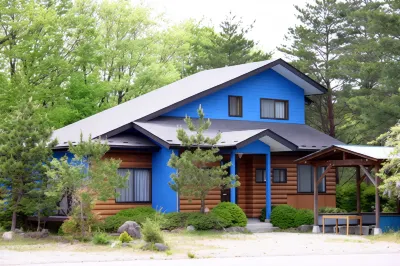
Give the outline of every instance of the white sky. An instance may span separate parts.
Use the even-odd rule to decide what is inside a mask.
[[[298,23],[295,16],[296,12],[294,6],[295,4],[301,7],[312,0],[131,0],[133,3],[142,2],[155,9],[156,12],[164,13],[167,19],[173,22],[180,22],[187,19],[192,18],[199,20],[204,19],[217,27],[221,21],[223,21],[230,11],[235,15],[241,18],[246,26],[256,20],[253,30],[248,36],[259,43],[259,48],[266,51],[274,51],[274,57],[282,57],[281,53],[277,52],[276,47],[284,42],[284,36],[287,32],[288,28],[293,26]]]

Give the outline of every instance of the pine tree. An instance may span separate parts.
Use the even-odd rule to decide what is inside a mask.
[[[219,162],[224,158],[219,154],[219,150],[216,146],[221,137],[221,132],[213,137],[206,136],[205,133],[211,125],[210,119],[205,119],[203,110],[201,105],[197,111],[199,117],[196,125],[190,117],[186,117],[184,120],[190,132],[189,134],[184,128],[178,128],[177,133],[177,137],[182,144],[187,149],[179,155],[172,153],[168,165],[178,171],[170,176],[172,180],[169,184],[172,189],[177,192],[179,196],[187,197],[191,200],[193,198],[200,199],[201,203],[201,212],[204,213],[205,209],[205,201],[206,197],[211,190],[217,188],[229,188],[236,187],[240,185],[238,181],[239,177],[236,175],[228,175],[227,169],[231,166],[231,162],[220,165]]]
[[[45,181],[46,165],[51,161],[52,155],[52,148],[56,145],[56,141],[50,141],[52,130],[48,126],[47,117],[36,115],[37,108],[30,99],[29,102],[20,105],[17,111],[4,118],[0,130],[0,182],[6,191],[4,194],[4,203],[1,207],[1,211],[5,212],[8,211],[12,212],[11,223],[11,231],[15,230],[17,221],[17,215],[22,214],[31,214],[41,212],[34,204],[36,197],[32,197],[34,192],[37,196],[43,192],[42,187],[46,185]]]
[[[103,159],[103,157],[109,149],[108,144],[102,142],[100,139],[92,140],[90,136],[87,141],[83,140],[82,134],[78,144],[69,143],[69,152],[73,154],[74,158],[69,162],[67,156],[65,156],[59,160],[55,159],[51,162],[51,166],[47,173],[50,179],[50,183],[53,190],[47,193],[48,196],[64,195],[71,192],[73,198],[71,215],[78,226],[80,230],[80,235],[83,240],[91,230],[91,226],[96,222],[96,218],[92,212],[93,206],[97,200],[105,201],[111,198],[118,197],[116,189],[124,187],[128,176],[122,176],[118,174],[118,169],[122,161],[113,159]]]

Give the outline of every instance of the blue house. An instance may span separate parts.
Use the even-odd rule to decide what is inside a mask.
[[[218,132],[222,132],[222,138],[218,144],[225,161],[231,161],[232,165],[229,172],[239,174],[241,186],[227,191],[214,190],[207,196],[206,207],[211,208],[221,201],[230,201],[238,204],[245,212],[248,217],[257,217],[265,206],[268,219],[273,205],[288,204],[298,208],[313,208],[313,172],[308,165],[297,165],[294,161],[315,151],[341,142],[310,127],[305,124],[305,105],[310,103],[306,96],[325,94],[327,89],[283,60],[277,59],[203,71],[158,89],[55,131],[54,136],[60,142],[55,151],[59,156],[65,153],[68,147],[68,141],[79,142],[81,132],[86,137],[107,139],[111,149],[105,156],[122,159],[120,173],[130,172],[127,188],[121,189],[119,198],[96,203],[95,211],[105,217],[114,214],[122,209],[145,205],[160,208],[167,212],[182,211],[200,211],[200,204],[198,200],[189,201],[178,196],[169,186],[170,176],[175,170],[168,167],[167,163],[172,152],[180,153],[181,147],[176,135],[177,126],[186,127],[183,118],[187,115],[195,119],[197,109],[201,104],[207,117],[211,119],[212,125],[207,133],[213,136]],[[328,173],[318,188],[320,206],[335,206],[335,195],[336,175],[334,170]],[[325,170],[321,166],[319,174]]]

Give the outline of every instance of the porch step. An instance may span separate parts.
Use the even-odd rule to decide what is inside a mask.
[[[246,228],[249,232],[256,233],[261,233],[272,232],[278,229],[278,227],[272,227],[274,226],[270,223],[260,222],[256,223],[252,222],[247,224]]]

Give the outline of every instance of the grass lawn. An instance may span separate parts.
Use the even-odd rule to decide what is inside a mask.
[[[368,236],[367,238],[373,241],[380,241],[391,242],[395,243],[400,244],[400,232],[388,232],[381,235],[372,236]]]

